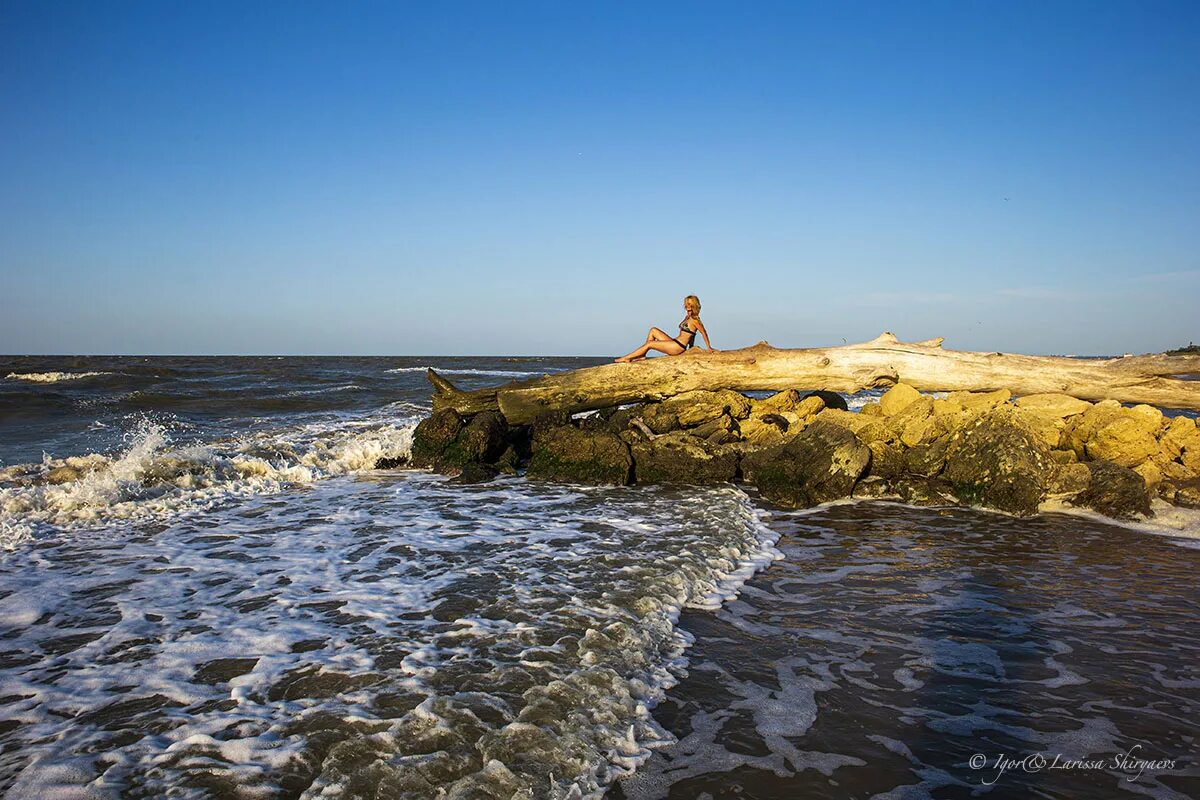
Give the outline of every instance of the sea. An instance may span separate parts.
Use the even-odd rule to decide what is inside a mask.
[[[0,796],[11,798],[824,798],[1200,798],[1200,528],[1196,514],[1156,504],[1156,518],[1124,525],[1063,507],[1022,519],[979,509],[911,507],[891,502],[841,502],[800,511],[774,510],[741,485],[594,487],[528,481],[519,476],[470,485],[415,469],[376,470],[377,461],[408,454],[415,425],[430,409],[429,366],[468,389],[602,363],[602,359],[523,357],[0,357]]]

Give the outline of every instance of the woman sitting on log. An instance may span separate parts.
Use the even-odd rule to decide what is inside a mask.
[[[656,327],[650,329],[644,344],[635,350],[614,360],[622,363],[645,359],[648,352],[654,350],[669,355],[680,355],[694,346],[697,332],[702,335],[709,352],[716,352],[711,346],[707,332],[699,317],[700,303],[697,296],[689,295],[684,300],[685,318],[679,323],[679,335],[672,337],[662,330]]]

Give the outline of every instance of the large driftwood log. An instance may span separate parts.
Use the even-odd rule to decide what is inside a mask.
[[[906,344],[887,332],[869,342],[827,348],[780,349],[763,342],[743,349],[713,353],[696,350],[674,357],[657,357],[638,362],[601,365],[475,391],[461,391],[431,369],[427,373],[436,390],[433,400],[434,409],[451,408],[465,414],[498,408],[511,424],[525,424],[548,411],[576,412],[641,401],[662,399],[691,390],[735,389],[742,390],[822,389],[850,393],[873,387],[886,387],[901,381],[923,391],[979,391],[1006,388],[1018,395],[1052,392],[1094,401],[1109,399],[1171,408],[1200,409],[1200,381],[1179,380],[1167,376],[1200,374],[1200,356],[1144,355],[1105,359],[1092,359],[944,350],[941,338]]]

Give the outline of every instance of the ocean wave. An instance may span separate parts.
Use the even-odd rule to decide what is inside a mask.
[[[115,374],[110,372],[97,371],[79,372],[74,373],[68,372],[53,371],[49,372],[20,373],[10,372],[5,379],[18,380],[37,383],[54,383]]]
[[[6,676],[29,689],[0,712],[0,721],[21,720],[12,735],[21,758],[7,760],[11,795],[44,796],[102,782],[116,793],[158,795],[180,786],[237,785],[239,797],[281,795],[281,778],[308,796],[368,797],[401,793],[453,797],[598,798],[615,778],[631,773],[657,746],[674,741],[651,717],[651,710],[684,673],[690,637],[676,625],[683,608],[708,608],[735,595],[754,569],[778,557],[772,532],[746,494],[731,486],[705,489],[565,487],[509,479],[478,487],[459,487],[438,476],[415,473],[387,483],[323,481],[300,503],[253,497],[218,515],[177,519],[148,538],[118,529],[109,537],[58,539],[19,553],[0,579],[0,626],[9,647],[28,654]]]
[[[168,425],[145,417],[126,435],[127,447],[117,455],[90,454],[59,459],[45,457],[41,463],[0,468],[0,547],[11,549],[30,537],[39,525],[69,526],[206,509],[235,497],[277,492],[288,486],[309,483],[337,475],[372,470],[381,458],[408,458],[416,416],[398,422],[375,419],[341,421],[335,424],[317,424],[214,443],[175,444]]]

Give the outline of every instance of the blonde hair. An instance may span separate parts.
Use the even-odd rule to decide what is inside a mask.
[[[694,304],[694,309],[697,316],[699,315],[701,305],[699,299],[696,295],[689,295],[684,298],[684,304]]]

